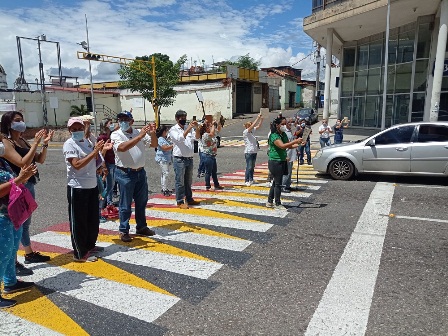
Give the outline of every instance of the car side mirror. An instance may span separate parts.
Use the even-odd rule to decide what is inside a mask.
[[[370,139],[366,144],[366,146],[374,147],[375,145],[375,139]]]

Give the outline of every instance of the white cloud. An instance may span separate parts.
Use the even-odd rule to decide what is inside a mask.
[[[59,5],[55,2],[48,2],[52,7],[38,8],[19,8],[12,10],[0,10],[0,62],[6,70],[10,87],[19,74],[16,41],[16,36],[34,37],[45,33],[48,40],[60,42],[63,75],[80,77],[79,82],[88,82],[88,61],[76,59],[76,51],[83,49],[75,44],[86,39],[84,13],[88,15],[89,39],[92,52],[116,56],[133,57],[159,52],[169,55],[173,62],[186,53],[189,60],[204,60],[209,64],[249,53],[251,57],[261,60],[263,67],[282,65],[289,65],[306,56],[304,50],[311,50],[311,41],[301,30],[302,18],[295,18],[289,22],[283,21],[275,22],[281,16],[273,16],[291,10],[294,3],[292,0],[261,4],[241,10],[233,9],[227,0],[131,0],[84,0],[71,7]],[[38,75],[37,41],[22,40],[22,50],[26,79],[33,82]],[[47,80],[48,74],[57,72],[57,61],[54,44],[42,43],[42,57]],[[92,62],[94,81],[119,79],[115,74],[118,65]],[[315,65],[307,61],[295,65],[304,69]]]

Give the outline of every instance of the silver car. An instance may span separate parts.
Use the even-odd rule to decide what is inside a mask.
[[[368,138],[357,142],[334,145],[320,149],[316,154],[313,160],[313,168],[321,173],[329,173],[333,179],[347,180],[359,173],[386,174],[421,175],[448,176],[448,122],[420,122],[395,125]]]

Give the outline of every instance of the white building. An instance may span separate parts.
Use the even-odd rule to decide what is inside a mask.
[[[386,29],[388,0],[313,0],[313,13],[304,19],[304,31],[316,41],[327,49],[327,55],[336,56],[340,61],[341,71],[338,104],[338,115],[349,116],[354,126],[377,128],[410,121],[435,120],[448,120],[448,71],[443,71],[448,61],[446,56],[447,46],[448,0],[398,0],[390,1],[390,22],[387,61],[386,112],[382,126],[382,107],[386,57]],[[325,83],[329,83],[332,76],[331,57],[327,57],[327,64],[325,72]],[[326,85],[324,113],[328,115],[331,102],[328,91],[331,85]]]

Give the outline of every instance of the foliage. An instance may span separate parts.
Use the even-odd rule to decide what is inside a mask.
[[[89,112],[84,104],[81,104],[81,106],[72,105],[71,107],[71,111],[70,116],[74,117],[76,116],[80,116],[84,115],[89,114]]]
[[[144,99],[151,101],[154,109],[156,105],[158,114],[162,106],[166,107],[172,105],[177,94],[173,87],[179,82],[179,74],[181,67],[186,61],[187,57],[184,54],[177,62],[173,63],[166,54],[156,53],[148,56],[136,57],[135,61],[121,67],[118,71],[121,80],[120,87],[131,89],[131,92],[138,92],[142,95]],[[152,73],[152,66],[151,62],[153,55],[155,58],[156,80],[156,92],[157,96],[156,100],[153,99],[154,87]]]
[[[259,66],[261,65],[261,61],[260,60],[256,61],[254,58],[250,57],[249,53],[241,57],[240,55],[237,60],[238,61],[233,62],[229,60],[228,60],[224,62],[230,65],[234,65],[243,68],[254,70],[258,70]]]

